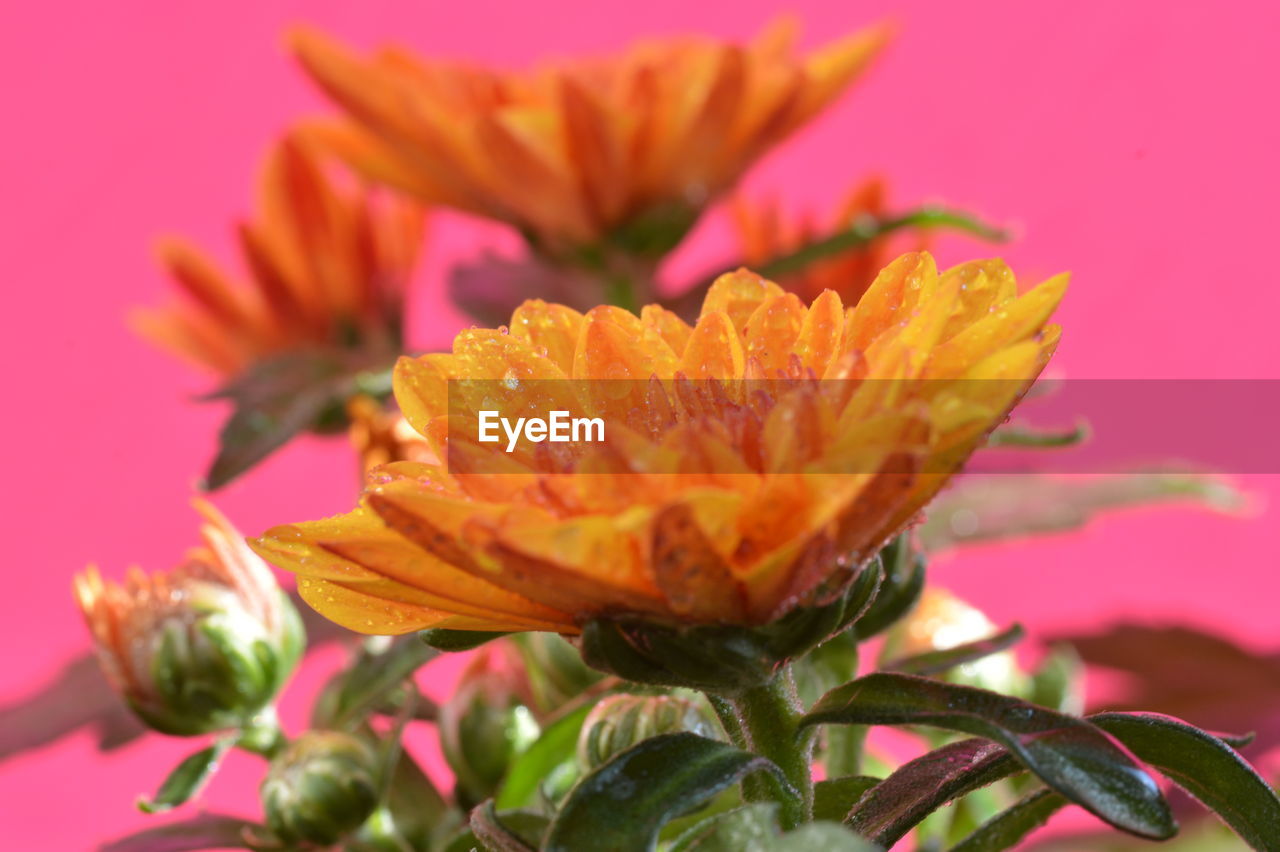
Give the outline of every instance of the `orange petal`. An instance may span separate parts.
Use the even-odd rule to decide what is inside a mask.
[[[701,315],[717,312],[725,312],[741,334],[751,316],[759,306],[768,300],[783,295],[783,290],[777,285],[746,269],[739,270],[720,275],[705,294]]]
[[[744,376],[745,357],[741,340],[727,313],[708,313],[704,311],[694,329],[680,364],[680,370],[693,381],[710,379],[737,380]]]
[[[524,301],[513,313],[510,329],[512,337],[527,343],[534,352],[547,358],[562,370],[566,377],[572,374],[574,354],[583,323],[583,315],[570,308],[536,299]]]

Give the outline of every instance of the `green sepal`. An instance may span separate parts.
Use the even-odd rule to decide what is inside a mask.
[[[584,849],[653,849],[663,825],[673,818],[694,809],[752,772],[767,771],[782,779],[781,770],[766,759],[720,742],[684,732],[651,738],[619,754],[587,776],[570,793],[549,830],[544,847],[548,852],[567,852]]]
[[[607,236],[608,243],[625,254],[655,260],[661,260],[677,247],[697,221],[702,211],[701,207],[682,201],[667,201],[651,205],[630,217]]]
[[[508,634],[504,632],[469,631],[434,628],[420,631],[417,635],[422,642],[433,649],[443,652],[458,652],[471,650]]]
[[[140,797],[136,803],[139,810],[149,814],[160,813],[183,804],[199,793],[219,767],[222,758],[235,744],[238,737],[233,735],[219,739],[209,746],[185,758],[167,777],[153,798]]]
[[[937,675],[959,666],[979,660],[1012,647],[1026,635],[1020,624],[1014,624],[1006,630],[985,639],[894,660],[881,667],[883,671],[926,676]]]
[[[855,804],[872,788],[881,783],[882,779],[872,776],[853,775],[824,780],[814,785],[814,819],[843,822]]]
[[[1002,744],[1047,785],[1113,826],[1138,835],[1160,839],[1172,836],[1177,828],[1157,784],[1120,744],[1091,723],[988,691],[902,674],[874,673],[827,693],[800,722],[801,726],[829,723],[850,724],[926,725],[975,735]]]
[[[638,619],[594,619],[585,625],[579,642],[584,660],[591,666],[634,682],[692,689],[720,694],[738,693],[768,683],[789,660],[802,655],[846,628],[866,610],[880,585],[881,569],[878,557],[856,572],[842,596],[825,606],[797,607],[772,623],[753,627],[727,625],[666,626]]]
[[[923,555],[912,547],[909,533],[904,533],[889,544],[879,554],[884,576],[875,598],[867,609],[852,625],[852,631],[859,640],[865,640],[885,630],[908,613],[917,602],[924,588],[925,576],[925,560]]]

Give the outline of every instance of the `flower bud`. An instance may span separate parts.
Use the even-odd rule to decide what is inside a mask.
[[[924,588],[917,606],[887,633],[882,659],[898,659],[948,649],[989,638],[998,632],[997,626],[982,612],[944,589],[934,586]],[[957,666],[947,672],[942,679],[955,683],[977,687],[1007,694],[1019,694],[1024,687],[1024,676],[1012,651],[1004,650]]]
[[[360,470],[363,475],[381,465],[401,461],[433,462],[437,459],[425,438],[418,434],[398,411],[389,410],[370,396],[360,395],[347,402],[346,411],[350,423],[348,436],[360,459]]]
[[[595,706],[585,719],[579,736],[577,750],[578,760],[584,771],[589,771],[608,761],[612,757],[644,740],[661,734],[689,732],[716,739],[718,729],[705,710],[697,701],[678,695],[635,695],[619,694],[606,697]]]
[[[506,641],[501,640],[482,647],[466,669],[455,692],[440,708],[439,729],[444,756],[456,776],[460,801],[477,803],[491,796],[499,786],[511,761],[537,739],[540,730],[529,707],[528,689],[515,649]]]
[[[604,677],[602,673],[586,666],[577,648],[557,634],[545,632],[531,632],[515,635],[510,638],[518,647],[525,665],[530,688],[537,710],[541,713],[552,712],[583,692]]]
[[[275,758],[261,786],[260,793],[267,824],[276,837],[287,844],[308,843],[327,847],[360,828],[377,807],[379,798],[377,758],[372,748],[363,740],[345,733],[333,731],[311,731],[302,735]]]
[[[171,573],[147,575],[134,567],[123,585],[105,582],[93,566],[75,580],[75,594],[95,639],[98,658],[107,677],[145,724],[164,733],[187,736],[249,725],[257,714],[269,706],[301,656],[304,634],[297,612],[276,584],[268,566],[248,548],[240,534],[210,504],[197,500],[194,505],[207,521],[200,527],[204,545],[188,552],[185,562]]]

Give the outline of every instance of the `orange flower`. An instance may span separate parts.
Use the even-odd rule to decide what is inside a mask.
[[[95,640],[98,656],[107,679],[146,723],[165,733],[191,735],[246,725],[271,702],[292,671],[303,650],[302,628],[296,610],[278,587],[268,566],[247,547],[240,533],[210,504],[200,499],[193,503],[205,520],[200,529],[203,545],[189,551],[184,562],[170,574],[146,574],[134,567],[123,584],[104,582],[94,565],[74,579],[74,592]]]
[[[750,202],[740,197],[733,199],[731,210],[744,261],[750,266],[757,267],[797,249],[820,236],[855,222],[861,217],[883,217],[886,213],[886,187],[881,179],[871,179],[858,186],[846,196],[829,225],[824,228],[815,225],[811,217],[786,218],[776,198]],[[802,270],[779,278],[779,283],[807,301],[815,298],[827,289],[833,290],[845,301],[856,302],[873,280],[876,274],[893,256],[890,252],[894,240],[892,235],[883,235],[872,239],[862,246],[842,252],[809,265]]]
[[[385,49],[363,59],[314,30],[295,31],[291,45],[307,71],[349,115],[351,121],[312,128],[317,137],[363,174],[402,189],[419,198],[514,224],[554,253],[595,245],[609,237],[630,245],[650,241],[666,226],[661,245],[672,246],[705,204],[734,183],[755,160],[830,104],[863,70],[888,40],[887,26],[862,31],[805,57],[795,52],[795,25],[784,19],[744,47],[696,37],[639,43],[618,55],[513,73],[418,57],[400,49]]]
[[[182,304],[135,313],[134,327],[148,339],[203,367],[226,376],[236,375],[254,361],[289,350],[313,346],[339,346],[399,350],[404,291],[420,250],[423,226],[422,211],[415,205],[354,186],[343,187],[312,149],[295,137],[287,137],[270,152],[261,180],[257,220],[240,226],[239,235],[245,262],[251,273],[248,285],[238,285],[199,250],[185,241],[168,239],[159,244],[160,259],[188,299]]]
[[[846,309],[830,290],[809,305],[745,270],[723,276],[711,287],[694,328],[655,304],[636,315],[607,305],[582,313],[534,300],[516,310],[509,329],[462,331],[451,352],[399,361],[394,390],[403,413],[449,465],[402,462],[375,470],[360,508],[333,519],[276,527],[252,544],[267,560],[297,573],[303,599],[336,622],[367,633],[400,633],[430,626],[471,630],[549,630],[574,635],[591,619],[624,614],[674,624],[760,624],[838,593],[857,567],[906,525],[1007,412],[1038,374],[1056,346],[1060,329],[1046,324],[1066,288],[1061,275],[1018,297],[1013,275],[1001,261],[976,261],[939,274],[929,254],[907,254],[886,267],[856,306]],[[544,443],[509,454],[461,437],[479,399],[449,399],[449,379],[501,380],[508,411],[559,408],[593,412],[607,421],[609,441],[553,452]],[[780,378],[761,389],[744,395],[743,380]]]
[[[361,395],[349,401],[346,408],[351,424],[348,431],[349,438],[359,457],[361,473],[366,473],[379,466],[399,461],[433,462],[437,460],[427,441],[419,435],[398,411],[389,411],[372,398]]]

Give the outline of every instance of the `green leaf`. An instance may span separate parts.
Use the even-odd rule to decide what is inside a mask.
[[[496,806],[503,811],[529,807],[534,804],[543,781],[554,776],[559,768],[567,764],[576,765],[576,745],[582,725],[592,706],[582,706],[546,726],[541,735],[526,751],[519,755],[509,768],[502,785],[495,797]]]
[[[238,737],[234,735],[219,739],[214,744],[187,757],[173,770],[162,784],[155,797],[151,799],[140,797],[136,803],[140,811],[151,814],[163,812],[180,805],[197,795],[216,771],[222,758],[230,748],[234,746]]]
[[[1041,826],[1055,813],[1069,803],[1061,794],[1042,787],[1028,794],[1012,806],[986,822],[953,847],[949,852],[993,852],[1011,848],[1035,829]]]
[[[1189,502],[1225,512],[1239,511],[1247,501],[1241,492],[1219,477],[1171,469],[1166,471],[1154,471],[1083,478],[1036,475],[973,475],[957,481],[932,503],[926,520],[916,530],[925,551],[934,552],[961,545],[1071,530],[1084,526],[1091,518],[1103,512],[1126,507],[1171,502]]]
[[[353,730],[366,720],[370,714],[385,706],[388,699],[420,668],[437,655],[436,650],[422,643],[411,635],[390,640],[389,644],[380,637],[363,642],[348,666],[328,683],[313,707],[312,722],[315,728]]]
[[[145,729],[107,682],[95,657],[86,653],[66,664],[54,680],[34,693],[0,707],[0,761],[28,750],[41,747],[83,727],[97,728],[100,749],[109,750],[132,741],[144,733]]]
[[[1130,623],[1116,625],[1096,634],[1064,637],[1090,666],[1104,667],[1122,673],[1123,692],[1101,709],[1142,711],[1154,710],[1179,718],[1193,720],[1197,726],[1210,730],[1255,731],[1258,739],[1251,753],[1261,755],[1280,745],[1280,655],[1257,653],[1224,637],[1185,626],[1154,626]]]
[[[361,392],[385,393],[390,390],[387,378],[395,353],[362,353],[349,350],[320,348],[292,351],[253,364],[241,375],[205,399],[229,399],[235,408],[219,434],[219,450],[206,476],[205,487],[214,491],[252,468],[299,433],[310,430],[324,432],[346,427],[345,402]]]
[[[695,316],[707,289],[721,272],[749,265],[763,277],[775,280],[800,271],[813,264],[833,256],[865,248],[875,241],[902,230],[926,231],[940,229],[968,233],[987,241],[1002,242],[1009,238],[1009,231],[993,226],[964,211],[948,209],[934,205],[926,205],[900,213],[880,216],[861,215],[842,223],[833,231],[761,263],[748,264],[745,260],[719,264],[713,274],[702,276],[677,297],[665,301],[665,306],[684,317]]]
[[[548,823],[545,817],[535,814],[517,812],[500,816],[495,811],[493,800],[487,800],[472,810],[469,821],[471,829],[477,839],[491,852],[531,852],[541,846],[541,839],[546,830]]]
[[[1118,828],[1146,837],[1167,838],[1177,830],[1158,785],[1126,751],[1107,734],[1091,723],[988,691],[903,674],[875,673],[836,689],[824,696],[800,722],[802,726],[826,723],[857,724],[924,725],[976,735],[1001,744],[1051,788]]]
[[[433,783],[408,751],[401,748],[387,793],[387,803],[398,829],[415,848],[426,848],[434,831],[447,820],[449,807]]]
[[[925,574],[925,562],[921,554],[915,552],[911,545],[909,534],[904,533],[882,550],[880,557],[884,567],[884,577],[874,599],[864,613],[853,624],[852,629],[858,640],[865,640],[883,631],[905,615],[916,603],[924,586]]]
[[[955,799],[1024,770],[1007,750],[995,743],[980,739],[968,739],[941,747],[904,764],[882,781],[865,792],[847,813],[845,822],[858,833],[886,848],[890,847],[937,809]]]
[[[433,649],[443,652],[459,652],[471,650],[508,634],[504,632],[469,631],[435,628],[420,631],[417,635],[421,642]]]
[[[255,833],[262,830],[262,826],[236,817],[213,814],[203,814],[193,818],[145,830],[102,845],[100,852],[193,852],[197,850],[235,848],[253,849],[245,832]]]
[[[926,676],[939,674],[948,670],[1005,650],[1018,642],[1026,635],[1021,625],[1015,624],[1006,630],[985,639],[895,660],[881,667],[885,671]]]
[[[1090,435],[1088,424],[1081,419],[1072,429],[1053,431],[1036,429],[1032,427],[1013,425],[1004,426],[997,429],[989,436],[986,447],[1006,447],[1036,449],[1047,449],[1071,447],[1084,442]]]
[[[728,745],[685,732],[650,738],[619,754],[584,778],[567,797],[550,829],[545,846],[548,851],[589,849],[646,850],[655,848],[659,832],[668,820],[705,802],[750,773],[763,770],[782,777],[780,770],[770,761]]]
[[[842,822],[865,793],[880,783],[882,779],[872,776],[853,775],[819,782],[814,786],[814,801],[813,810],[815,819]]]
[[[1171,717],[1154,714],[1101,713],[1090,717],[1090,721],[1119,739],[1139,757],[1157,768],[1182,788],[1215,812],[1252,847],[1270,852],[1280,851],[1280,800],[1268,784],[1229,746],[1217,737]]]

